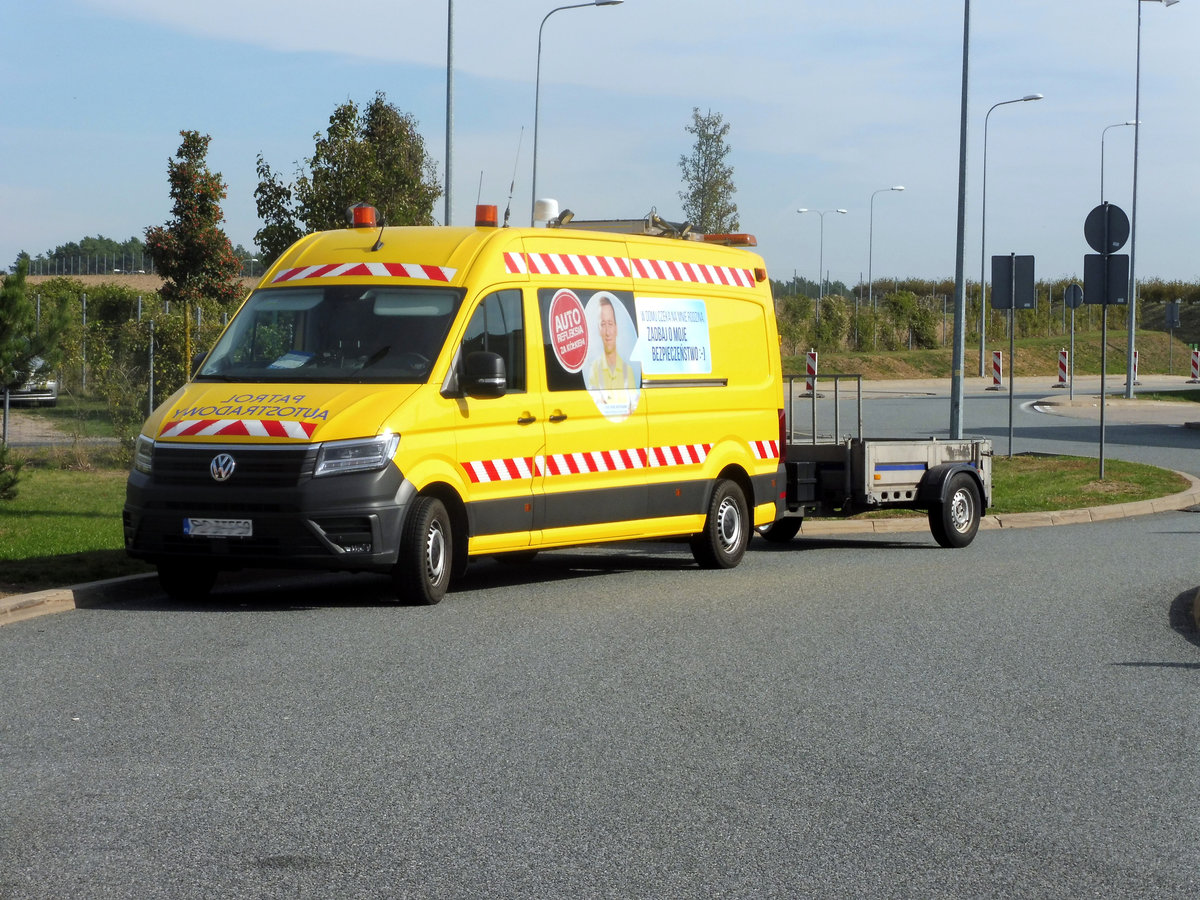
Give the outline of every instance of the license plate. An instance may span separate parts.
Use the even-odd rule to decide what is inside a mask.
[[[183,522],[183,534],[190,536],[227,537],[251,537],[253,533],[252,520],[246,519],[185,518]]]

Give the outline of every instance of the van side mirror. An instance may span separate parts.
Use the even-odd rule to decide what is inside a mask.
[[[463,372],[462,387],[467,394],[484,397],[499,397],[505,395],[507,382],[506,370],[503,358],[498,354],[486,351],[475,351],[467,354],[463,362]]]

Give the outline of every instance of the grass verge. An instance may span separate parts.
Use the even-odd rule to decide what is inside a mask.
[[[16,499],[0,504],[0,594],[31,591],[150,571],[145,564],[129,559],[124,552],[121,518],[126,470],[113,468],[63,469],[46,465],[47,458],[30,460],[23,469]]]

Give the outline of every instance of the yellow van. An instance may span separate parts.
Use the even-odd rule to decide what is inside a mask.
[[[309,235],[288,249],[265,274],[192,378],[150,417],[137,440],[123,517],[128,554],[156,564],[164,590],[176,597],[206,595],[220,569],[297,567],[389,573],[401,601],[436,604],[473,555],[534,553],[542,549],[630,539],[684,538],[703,567],[736,567],[754,528],[776,521],[784,488],[780,455],[782,382],[772,298],[763,262],[755,253],[707,241],[560,228],[496,228],[493,206],[475,227],[376,227],[370,209],[356,208],[358,227]]]

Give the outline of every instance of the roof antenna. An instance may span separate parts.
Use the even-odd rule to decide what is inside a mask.
[[[382,239],[384,225],[381,218],[380,230],[376,241],[370,249],[370,252],[376,252],[384,246]]]
[[[514,161],[514,170],[512,179],[510,183],[510,191],[504,215],[503,227],[508,227],[511,208],[511,200],[515,185],[515,178],[519,162],[519,156],[520,148],[523,138],[524,125],[522,125],[518,143],[516,158]]]
[[[481,204],[481,199],[482,183],[484,174],[484,170],[481,170],[478,189],[477,192],[477,206]]]

